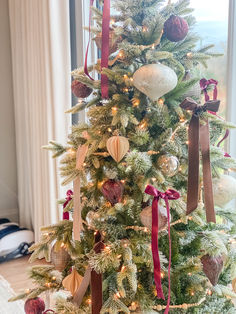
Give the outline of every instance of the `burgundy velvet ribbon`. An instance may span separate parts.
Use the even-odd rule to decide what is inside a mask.
[[[213,100],[216,100],[217,98],[217,89],[218,81],[213,79],[206,80],[205,78],[204,78],[200,80],[200,86],[201,90],[203,90],[205,96],[205,100],[206,102],[210,100],[207,89],[209,85],[214,85],[213,98]],[[227,128],[224,136],[219,142],[217,145],[218,148],[222,142],[223,143],[228,137],[230,132]],[[216,114],[216,112],[211,111],[207,111],[210,113],[217,116],[218,117],[223,120],[223,118]],[[227,153],[225,153],[225,157],[229,157],[231,156]]]
[[[170,283],[171,257],[171,247],[170,224],[170,211],[169,204],[168,200],[174,200],[179,199],[180,195],[177,191],[170,189],[163,193],[158,190],[154,187],[150,185],[148,185],[145,190],[145,194],[146,193],[154,197],[152,204],[152,250],[154,269],[154,279],[156,287],[157,295],[158,298],[165,299],[162,288],[161,277],[161,269],[159,253],[158,242],[158,208],[159,198],[164,199],[166,205],[168,224],[169,249],[169,255],[168,276],[168,296],[167,305],[165,310],[165,314],[169,312],[171,287],[170,289]]]
[[[101,70],[104,68],[108,68],[109,52],[109,35],[110,15],[110,0],[104,0],[103,12],[102,27],[102,40],[101,59]],[[102,98],[106,99],[107,97],[108,99],[108,78],[105,74],[101,74],[101,90]]]
[[[108,68],[109,54],[109,37],[110,15],[110,0],[104,0],[103,12],[102,25],[102,39],[101,60],[101,72],[103,68]],[[88,59],[88,55],[91,38],[91,7],[93,6],[94,0],[90,0],[90,4],[89,23],[89,39],[87,47],[85,56],[84,69],[84,73],[92,80],[94,80],[90,75],[88,71],[88,64],[87,66]],[[101,74],[101,92],[102,98],[107,99],[108,97],[108,78],[105,74]]]
[[[188,166],[188,178],[187,201],[187,215],[194,211],[197,208],[199,199],[199,147],[200,147],[202,155],[203,176],[204,196],[204,201],[206,210],[206,214],[207,222],[216,222],[214,207],[212,183],[212,179],[210,157],[210,149],[209,128],[209,124],[207,119],[202,123],[200,123],[200,116],[201,112],[205,112],[209,110],[217,113],[221,101],[215,100],[207,101],[203,106],[199,105],[192,99],[188,97],[180,105],[180,107],[185,110],[189,110],[192,111],[192,117],[189,124],[189,129],[188,134],[189,140],[188,153],[189,157]]]
[[[91,17],[92,13],[91,8],[93,6],[94,0],[90,0],[90,4],[89,19],[89,38],[86,50],[85,56],[84,69],[84,73],[92,80],[94,80],[90,75],[88,71],[88,64],[87,66],[88,59],[88,55],[89,49],[91,38]]]
[[[216,100],[217,98],[217,87],[218,81],[213,79],[206,80],[205,78],[204,78],[200,80],[200,87],[203,91],[205,96],[205,100],[206,102],[210,100],[210,98],[208,94],[207,89],[209,85],[214,85],[213,98],[213,100]]]
[[[68,190],[66,194],[67,195],[66,200],[66,201],[63,205],[63,209],[66,208],[67,204],[72,200],[73,191],[72,190]],[[69,212],[63,212],[63,220],[69,220]]]

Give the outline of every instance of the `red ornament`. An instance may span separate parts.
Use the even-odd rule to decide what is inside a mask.
[[[221,256],[216,257],[208,256],[210,255],[205,255],[201,257],[201,261],[203,266],[203,271],[213,286],[215,286],[217,283],[221,272],[223,267],[223,260]]]
[[[189,28],[187,21],[180,17],[179,16],[171,15],[168,20],[164,23],[164,33],[168,40],[172,41],[173,42],[177,42],[183,40],[186,36],[188,32]]]
[[[121,202],[121,201],[123,194],[124,187],[122,183],[119,181],[118,181],[110,179],[103,184],[101,190],[105,198],[113,205],[114,205],[117,203]]]
[[[45,305],[44,301],[40,298],[36,297],[36,298],[26,300],[24,307],[24,309],[26,314],[42,314],[45,309]]]
[[[92,89],[88,87],[84,84],[78,81],[79,80],[73,80],[71,86],[72,92],[76,97],[81,98],[85,98],[89,96],[92,92]]]

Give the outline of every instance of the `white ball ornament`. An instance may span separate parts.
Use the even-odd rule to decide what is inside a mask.
[[[151,100],[155,101],[176,87],[178,79],[176,73],[172,69],[165,65],[160,63],[156,64],[150,64],[140,67],[134,74],[133,79],[133,83],[136,88],[143,93],[148,96]]]
[[[144,208],[140,214],[140,219],[143,225],[149,229],[150,231],[152,228],[152,206],[147,206],[149,207]],[[165,228],[167,224],[168,220],[167,216],[167,212],[166,208],[160,205],[158,205],[158,227],[159,231]],[[171,217],[170,218],[171,220]]]
[[[236,179],[229,175],[222,175],[218,178],[214,178],[213,181],[213,185],[214,201],[215,205],[221,208],[222,208],[226,205],[231,201],[236,198]]]

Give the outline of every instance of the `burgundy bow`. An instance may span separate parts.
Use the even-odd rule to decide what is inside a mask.
[[[163,193],[158,190],[154,187],[150,185],[148,185],[145,190],[145,193],[154,196],[152,204],[152,250],[154,269],[154,279],[156,287],[157,295],[158,298],[165,299],[162,288],[161,279],[161,269],[159,253],[158,242],[158,208],[159,198],[164,199],[166,205],[168,224],[169,248],[169,255],[168,276],[168,299],[166,308],[165,313],[169,313],[170,297],[170,291],[171,293],[170,284],[170,280],[171,258],[171,248],[170,225],[170,211],[169,204],[168,200],[174,200],[179,199],[180,195],[177,191],[170,189]]]
[[[72,190],[68,190],[66,194],[67,195],[65,203],[63,205],[63,209],[65,209],[67,205],[72,199],[73,192]],[[69,220],[69,212],[63,212],[63,220]]]
[[[203,177],[204,193],[204,197],[206,212],[207,222],[216,222],[214,207],[212,184],[212,180],[210,158],[210,149],[209,128],[209,124],[207,118],[204,124],[200,124],[200,113],[209,110],[215,112],[219,110],[220,101],[216,100],[208,101],[202,106],[197,104],[194,100],[190,98],[186,98],[180,105],[181,108],[185,110],[189,110],[193,112],[189,125],[188,135],[189,139],[188,154],[189,154],[188,169],[188,180],[187,203],[187,214],[189,214],[196,209],[198,205],[199,195],[199,146],[202,153]]]
[[[200,87],[203,91],[205,96],[205,101],[209,101],[210,98],[208,94],[207,89],[209,85],[214,85],[213,98],[215,101],[217,98],[217,87],[218,81],[213,79],[206,80],[205,78],[204,78],[200,80]]]

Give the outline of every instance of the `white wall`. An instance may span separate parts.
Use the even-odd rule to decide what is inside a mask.
[[[17,179],[16,156],[15,138],[14,117],[13,89],[12,80],[11,54],[9,20],[8,7],[8,0],[0,0],[0,217],[6,217],[11,219],[18,220],[17,197]]]

